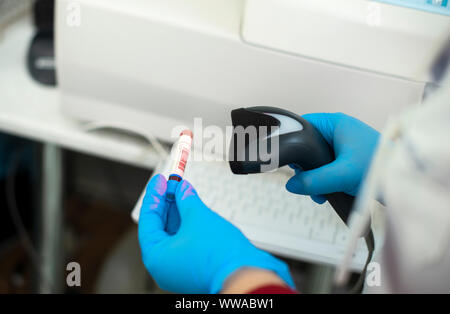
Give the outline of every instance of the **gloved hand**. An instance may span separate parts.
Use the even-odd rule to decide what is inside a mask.
[[[296,174],[287,182],[286,186],[287,190],[293,193],[305,195],[310,195],[315,202],[319,203],[323,203],[326,199],[321,195],[336,192],[344,192],[353,196],[357,194],[364,176],[367,171],[370,164],[379,139],[379,132],[355,118],[349,116],[341,113],[315,113],[302,116],[308,121],[322,134],[327,142],[334,149],[336,160],[319,168],[307,171],[302,171],[296,168]]]
[[[181,293],[216,293],[221,290],[226,279],[234,272],[243,267],[255,267],[273,271],[289,285],[294,287],[288,268],[286,264],[267,253],[253,246],[245,236],[237,228],[204,205],[191,184],[184,180],[179,183],[175,195],[175,201],[170,205],[165,198],[167,183],[166,179],[161,175],[155,175],[148,184],[140,215],[138,235],[144,263],[147,269],[158,284],[164,290]],[[170,223],[171,215],[167,216],[168,206],[176,206],[180,214],[181,224],[175,234],[170,235],[165,231]]]

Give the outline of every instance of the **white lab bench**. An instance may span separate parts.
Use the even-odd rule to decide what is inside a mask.
[[[57,285],[61,280],[59,271],[63,265],[61,260],[62,190],[63,171],[61,148],[72,150],[104,158],[150,169],[155,169],[161,160],[160,155],[143,139],[116,132],[90,132],[85,130],[85,124],[64,115],[60,109],[60,97],[58,88],[43,86],[33,80],[29,74],[26,65],[27,52],[34,32],[30,18],[26,17],[9,26],[0,35],[0,131],[38,141],[43,143],[42,211],[41,215],[42,227],[42,237],[40,242],[41,264],[47,280],[43,280],[39,291],[45,293],[61,291]],[[327,273],[315,274],[317,284],[327,285],[332,275],[332,268],[327,266],[319,266],[314,270]]]
[[[26,68],[26,59],[29,45],[34,34],[34,29],[30,18],[26,17],[6,27],[0,34],[0,131],[35,140],[43,143],[42,214],[42,238],[40,243],[42,271],[46,273],[49,285],[43,284],[39,290],[43,292],[58,291],[56,283],[60,281],[56,270],[61,269],[62,264],[57,265],[60,256],[61,240],[60,231],[62,219],[62,172],[61,148],[68,149],[146,168],[155,168],[160,160],[159,156],[145,140],[116,132],[89,132],[85,130],[82,122],[76,121],[64,115],[60,110],[59,93],[58,88],[46,87],[32,80]]]
[[[47,87],[35,82],[28,73],[26,67],[26,59],[27,51],[34,33],[33,28],[29,19],[23,19],[8,27],[0,36],[0,130],[13,134],[53,144],[66,148],[143,167],[154,167],[158,161],[158,155],[142,140],[119,134],[91,133],[83,130],[83,123],[74,120],[66,116],[60,111],[59,92],[57,88]]]

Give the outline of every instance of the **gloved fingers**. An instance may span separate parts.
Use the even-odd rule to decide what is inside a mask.
[[[181,220],[180,215],[175,202],[172,202],[168,207],[167,211],[167,215],[166,232],[170,235],[171,235],[175,234],[178,230],[181,223]]]
[[[318,204],[322,204],[326,202],[328,200],[322,195],[312,195],[310,196],[313,201]]]
[[[306,195],[322,195],[337,192],[342,192],[342,186],[348,186],[348,182],[343,182],[350,176],[346,175],[347,170],[345,164],[337,159],[331,163],[315,169],[296,173],[286,184],[286,189],[292,193]]]
[[[334,113],[312,113],[310,114],[306,114],[301,116],[313,125],[322,135],[330,146],[333,142],[335,125],[335,123],[340,114]]]
[[[206,207],[201,200],[193,186],[186,180],[182,180],[179,184],[176,191],[176,203],[180,214],[181,220],[192,212],[200,210],[206,208]]]
[[[158,174],[151,179],[147,186],[145,195],[140,213],[138,229],[139,242],[143,251],[150,249],[153,245],[158,243],[168,237],[167,233],[164,231],[166,223],[167,211],[165,196],[167,182],[164,176]]]
[[[319,204],[322,204],[326,202],[328,200],[322,195],[310,195],[311,199],[315,202]],[[297,175],[301,172],[304,171],[298,166],[294,164],[289,164],[289,167],[295,170],[295,174]]]
[[[300,171],[303,171],[301,167],[295,164],[289,164],[289,167],[294,170],[295,170],[295,174],[296,173]]]

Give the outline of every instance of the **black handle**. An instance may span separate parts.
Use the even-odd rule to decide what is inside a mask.
[[[279,162],[277,166],[280,167],[289,164],[295,164],[300,169],[305,171],[318,168],[330,163],[335,160],[335,155],[333,149],[318,130],[310,123],[302,117],[289,111],[273,107],[251,107],[249,108],[242,108],[233,110],[231,114],[234,127],[239,126],[247,127],[248,126],[264,126],[269,127],[282,125],[280,121],[269,114],[271,113],[278,114],[297,121],[302,125],[302,129],[297,131],[290,132],[278,135],[279,151]],[[248,156],[246,151],[239,155],[232,138],[230,149],[232,148],[230,166],[233,173],[238,174],[242,174],[257,173],[261,172],[261,166],[262,162],[260,160],[254,161],[249,160],[241,161],[237,156]],[[326,194],[325,196],[331,205],[345,223],[347,223],[355,198],[342,192]],[[251,145],[247,145],[244,149],[248,150]]]
[[[344,221],[346,224],[348,219],[354,203],[355,197],[352,196],[342,192],[338,192],[334,193],[326,194],[325,196],[328,201],[343,221]]]

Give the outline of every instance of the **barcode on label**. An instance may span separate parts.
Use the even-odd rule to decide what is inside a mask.
[[[178,167],[180,170],[184,172],[187,160],[189,153],[189,151],[185,149],[183,149],[182,152]]]

